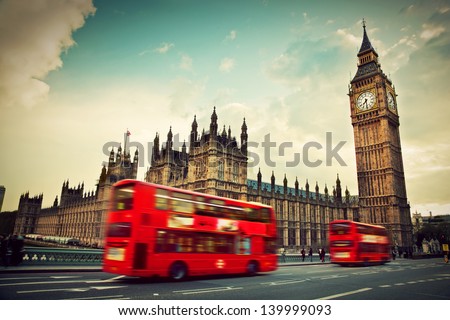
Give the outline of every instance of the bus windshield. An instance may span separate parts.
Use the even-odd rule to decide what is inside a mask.
[[[114,191],[114,206],[113,211],[130,210],[134,209],[133,208],[134,186],[135,185],[126,185],[118,187]]]
[[[352,224],[343,222],[344,223],[337,223],[331,224],[330,234],[336,234],[334,235],[346,234],[350,233],[351,229],[351,225]]]

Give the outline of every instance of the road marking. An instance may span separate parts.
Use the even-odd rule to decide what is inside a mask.
[[[383,288],[387,288],[392,286],[390,285],[381,285],[378,287]]]
[[[181,290],[173,291],[173,293],[180,293],[184,295],[197,294],[207,293],[214,292],[228,291],[235,290],[239,290],[244,288],[242,287],[216,287],[214,288],[197,289]]]
[[[328,300],[341,297],[346,296],[363,292],[368,291],[373,289],[371,288],[363,288],[361,289],[355,290],[337,294],[324,297],[315,299],[316,300]]]
[[[286,285],[299,283],[307,281],[311,280],[310,279],[306,279],[298,280],[291,279],[287,280],[283,280],[268,282],[260,283],[263,285],[277,286],[282,285]]]
[[[100,296],[84,297],[76,298],[62,299],[65,300],[86,300],[103,299],[107,299],[124,300],[128,300],[131,298],[125,297],[122,295],[111,295],[109,296]]]
[[[375,274],[379,272],[377,271],[360,271],[362,272],[357,272],[352,274],[359,275],[364,275]]]
[[[92,287],[72,288],[67,288],[47,289],[26,290],[21,291],[17,291],[17,294],[39,293],[50,292],[56,292],[60,291],[71,292],[85,292],[91,290],[91,289],[96,290],[102,290],[113,289],[122,288],[126,286],[108,286],[106,287]]]
[[[332,276],[322,277],[321,276],[320,280],[325,280],[332,279],[341,278],[348,277],[348,275],[330,275]]]
[[[114,282],[123,278],[127,276],[121,275],[119,276],[117,276],[109,279],[101,280],[87,280],[86,283],[103,283]]]

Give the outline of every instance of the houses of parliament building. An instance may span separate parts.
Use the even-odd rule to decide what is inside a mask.
[[[371,44],[363,23],[363,39],[358,55],[357,71],[349,86],[350,115],[354,133],[358,186],[358,196],[351,196],[347,189],[342,190],[340,176],[336,176],[336,182],[331,192],[326,185],[321,188],[317,182],[310,186],[308,180],[301,181],[297,179],[289,184],[285,175],[281,183],[277,183],[275,173],[263,180],[260,170],[255,181],[247,178],[248,128],[244,118],[240,128],[239,137],[233,136],[231,127],[219,126],[218,115],[214,106],[208,128],[200,132],[195,115],[192,122],[188,145],[177,148],[173,145],[173,135],[171,127],[164,142],[157,133],[154,141],[150,166],[145,174],[145,181],[236,199],[260,202],[272,206],[276,214],[279,247],[297,253],[303,246],[316,248],[328,245],[328,222],[338,219],[346,219],[382,225],[388,229],[392,243],[406,249],[412,249],[412,228],[409,205],[407,199],[399,130],[399,120],[395,88],[392,82],[382,71],[377,53]],[[126,178],[136,179],[138,164],[138,150],[134,155],[133,162],[128,150],[119,148],[116,152],[112,149],[107,166],[102,168],[96,190],[86,193],[82,184],[71,188],[68,181],[63,183],[60,198],[56,198],[53,207],[42,208],[42,195],[30,197],[28,193],[20,197],[14,233],[34,233],[78,238],[85,244],[102,246],[110,191],[116,181]]]

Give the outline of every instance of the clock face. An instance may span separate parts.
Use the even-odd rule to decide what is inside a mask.
[[[393,111],[396,111],[396,105],[394,97],[392,93],[390,92],[388,92],[387,97],[388,104],[389,108]]]
[[[370,109],[374,106],[375,102],[375,96],[372,92],[368,91],[364,92],[360,95],[359,96],[357,100],[357,108],[362,111],[365,111]]]

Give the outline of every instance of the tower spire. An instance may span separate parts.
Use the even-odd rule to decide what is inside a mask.
[[[366,31],[366,22],[364,18],[363,18],[362,22],[363,26],[363,39],[358,55],[370,50],[375,51],[370,41]]]

